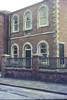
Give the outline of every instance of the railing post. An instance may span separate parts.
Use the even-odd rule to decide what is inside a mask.
[[[5,54],[1,56],[1,77],[4,77],[5,75],[5,70],[7,59],[7,58],[10,56]]]
[[[40,70],[39,69],[39,61],[38,63],[39,59],[38,55],[34,55],[32,61],[32,69],[36,71]]]
[[[38,80],[39,78],[38,74],[39,70],[39,56],[37,55],[33,55],[32,62],[32,73],[33,79],[34,79]]]

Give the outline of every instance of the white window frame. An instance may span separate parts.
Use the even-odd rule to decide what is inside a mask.
[[[49,15],[48,12],[49,14],[48,10],[48,6],[46,4],[42,4],[39,8],[38,10],[37,19],[37,27],[39,28],[40,27],[44,27],[49,25],[49,17],[48,19]],[[46,14],[47,18],[47,23],[42,25],[40,23],[40,15],[39,17],[40,10],[43,6],[44,7],[47,9],[47,16]]]
[[[11,19],[11,32],[15,33],[15,32],[19,32],[19,15],[18,14],[14,14]],[[15,31],[14,28],[14,17],[17,16],[18,20],[18,29]]]
[[[65,67],[65,62],[64,60],[64,64],[60,64],[62,68]],[[65,47],[65,42],[59,42],[58,45],[61,44],[63,44]],[[59,51],[59,49],[57,50]],[[60,53],[61,52],[59,52],[59,53]],[[64,51],[64,53],[65,53],[65,52]],[[64,55],[65,57],[65,54]],[[58,64],[58,66],[59,66],[59,65]]]
[[[49,47],[48,43],[44,40],[43,40],[39,42],[38,41],[37,48],[37,54],[40,55],[41,55],[40,49],[40,45],[41,43],[45,43],[47,46],[47,51],[46,55],[47,53],[47,57],[49,57]]]
[[[14,53],[13,48],[15,45],[17,48],[17,55],[19,59],[19,45],[15,43],[13,45],[12,43],[11,50],[11,57],[14,58],[14,57],[13,51]]]
[[[23,30],[25,31],[33,29],[32,28],[32,14],[31,10],[27,9],[24,13],[23,18]],[[28,11],[30,13],[31,23],[30,27],[28,29],[26,26],[25,14],[27,13]]]
[[[40,51],[42,51],[40,49],[40,45],[41,43],[45,43],[47,46],[47,52],[46,53],[48,58],[49,56],[49,47],[48,43],[44,40],[43,40],[41,41],[37,44],[37,53],[39,57],[41,56],[42,58],[42,55]],[[45,61],[39,62],[40,63],[44,65],[49,65],[49,59],[47,60],[46,58]]]

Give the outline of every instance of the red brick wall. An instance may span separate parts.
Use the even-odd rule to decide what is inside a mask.
[[[20,26],[19,24],[20,31],[17,33],[11,33],[11,38],[14,37],[12,38],[16,37],[20,37],[24,35],[25,33],[25,31],[23,29],[23,15],[26,10],[29,9],[32,11],[32,30],[28,31],[27,32],[27,33],[31,33],[31,35],[36,34],[49,32],[53,32],[55,35],[56,31],[56,11],[55,13],[56,9],[56,0],[46,0],[44,1],[43,1],[37,4],[35,4],[29,7],[27,7],[23,9],[16,11],[12,13],[11,13],[10,17],[12,18],[13,13],[14,14],[18,14],[20,19]],[[26,42],[30,42],[33,46],[34,48],[36,46],[37,48],[37,43],[42,40],[43,40],[47,41],[49,45],[49,51],[50,49],[49,53],[50,51],[50,56],[56,56],[56,49],[57,51],[56,46],[56,34],[55,37],[52,33],[51,35],[49,34],[45,34],[47,35],[42,35],[31,37],[24,38],[18,39],[19,38],[11,40],[11,46],[13,43],[17,43],[19,45],[20,51],[20,57],[22,53],[22,48],[24,43]],[[49,11],[48,9],[49,16],[49,25],[45,27],[39,28],[37,26],[37,16],[38,8],[43,4],[47,4],[48,6]]]
[[[8,20],[6,19],[8,19],[7,15],[0,13],[0,65],[1,63],[1,57],[3,54],[7,54],[7,49],[8,43],[7,39],[8,41],[7,37],[8,39],[8,28],[9,30],[8,25]],[[0,67],[1,69],[1,65]]]
[[[3,54],[4,50],[4,16],[2,15],[0,15],[0,54]]]
[[[11,13],[11,18],[13,14],[18,14],[19,16],[20,21],[20,25],[19,26],[20,28],[19,31],[20,29],[19,33],[17,33],[11,34],[12,37],[16,36],[20,36],[25,34],[23,33],[28,33],[35,34],[47,32],[54,31],[56,31],[56,13],[54,12],[56,9],[56,2],[55,1],[57,0],[46,0],[37,4],[35,4],[31,6],[24,8],[15,12]],[[39,28],[37,26],[37,16],[39,7],[43,4],[46,4],[48,7],[48,11],[49,15],[48,13],[49,17],[48,19],[49,21],[49,25],[45,27]],[[25,32],[23,29],[23,18],[24,12],[28,9],[30,9],[32,12],[32,30]]]
[[[32,52],[35,53],[37,53],[37,44],[42,40],[44,40],[48,43],[49,47],[49,56],[52,57],[56,57],[57,53],[56,40],[55,33],[49,33],[48,35],[46,34],[39,35],[26,37],[16,39],[12,39],[11,41],[11,45],[15,43],[16,43],[20,46],[19,47],[20,52],[19,50],[20,54],[21,58],[22,56],[22,52],[23,54],[22,49],[23,51],[23,46],[26,42],[30,42],[32,44],[33,48]],[[34,49],[35,49],[35,50],[34,51]]]
[[[59,19],[59,32],[60,30],[59,35],[59,40],[60,42],[64,42],[65,47],[64,45],[65,51],[65,57],[67,57],[67,0],[60,0],[60,8],[59,9],[60,13],[58,14],[60,14]]]

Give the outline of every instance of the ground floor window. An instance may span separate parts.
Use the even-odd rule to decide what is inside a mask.
[[[64,64],[64,44],[63,43],[59,43],[59,54],[60,60],[60,64]]]
[[[19,56],[19,46],[17,44],[13,44],[11,47],[11,56],[14,58],[18,58]]]
[[[45,43],[41,43],[40,46],[40,52],[42,56],[47,57],[47,45]]]
[[[48,60],[49,52],[48,43],[45,41],[41,41],[39,42],[37,48],[38,46],[38,53],[40,57],[41,55],[41,61],[40,62],[43,67],[47,65],[48,65],[49,59]]]
[[[11,47],[11,54],[14,59],[14,64],[16,62],[17,64],[21,63],[19,64],[25,68],[31,68],[33,60],[32,58],[32,54],[33,56],[32,51],[33,49],[31,48],[33,48],[31,43],[27,42],[23,45],[22,49],[23,47],[22,52],[23,56],[20,60],[19,55],[19,46],[17,44],[13,44]],[[37,51],[36,51],[38,55],[39,58],[36,57],[38,62],[38,58],[40,61],[39,62],[40,66],[41,64],[43,68],[44,67],[48,65],[49,63],[49,57],[48,59],[49,55],[49,48],[48,43],[44,40],[42,41],[41,41],[36,45],[37,49]],[[38,63],[37,61],[36,63]],[[19,59],[16,59],[17,58]],[[16,60],[16,61],[15,62],[15,60]]]
[[[13,66],[17,67],[19,63],[19,58],[18,60],[19,56],[19,48],[18,44],[14,43],[13,45],[12,43],[11,50],[11,57],[13,57],[9,59],[9,62],[11,66]]]

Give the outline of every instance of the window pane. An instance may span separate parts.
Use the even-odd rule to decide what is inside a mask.
[[[43,57],[47,57],[47,54],[43,54],[42,53]]]
[[[17,24],[18,22],[19,21],[15,19],[14,22],[14,24]]]
[[[40,46],[40,53],[42,57],[41,58],[41,63],[40,61],[41,65],[41,68],[43,68],[47,67],[48,63],[48,58],[47,60],[48,55],[47,48],[47,44],[45,43],[41,43]]]
[[[19,27],[19,23],[18,16],[14,16],[12,22],[12,31],[18,31]]]
[[[61,44],[60,42],[59,47],[59,54],[60,60],[60,64],[64,64],[64,44]]]
[[[40,25],[45,25],[47,22],[48,21],[44,18],[40,18]]]
[[[31,26],[30,20],[29,22],[27,19],[26,24],[26,28],[30,28]]]
[[[16,25],[18,24],[14,25],[14,31],[18,30],[18,25]]]
[[[47,45],[45,43],[41,43],[40,46],[40,53],[44,55],[45,54],[47,54]]]
[[[31,13],[29,12],[28,11],[25,15],[25,28],[30,28],[31,26]]]
[[[59,57],[62,58],[64,57],[64,44],[59,44]]]
[[[46,13],[45,7],[41,7],[40,12],[40,17],[45,17]]]
[[[15,45],[13,48],[13,54],[14,58],[17,58],[18,56],[17,47]]]
[[[46,44],[45,43],[41,43],[41,48],[46,48]]]
[[[14,58],[17,58],[18,57],[17,54],[14,54]]]
[[[40,25],[44,25],[47,24],[48,20],[47,12],[48,14],[48,12],[46,7],[41,7],[39,13],[39,15]]]
[[[42,48],[44,49],[41,49],[41,53],[46,53],[46,49]]]
[[[31,49],[30,45],[26,45],[25,48],[26,49]]]
[[[17,54],[17,48],[18,47],[14,46],[14,54]]]

